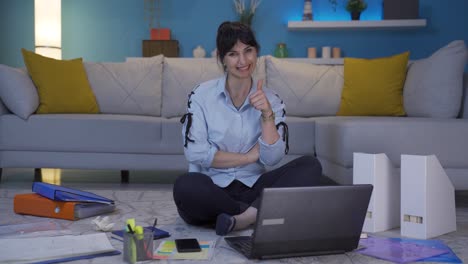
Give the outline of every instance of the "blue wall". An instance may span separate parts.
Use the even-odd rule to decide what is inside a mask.
[[[466,13],[468,6],[468,0],[420,0],[420,17],[428,19],[428,27],[408,30],[349,30],[327,31],[289,31],[286,25],[288,20],[301,20],[304,0],[263,0],[254,18],[253,27],[262,46],[261,55],[272,54],[277,42],[283,42],[287,44],[290,57],[306,57],[308,47],[337,46],[342,48],[344,55],[356,57],[374,57],[385,56],[409,50],[411,54],[411,60],[425,57],[452,40],[461,39],[468,43],[468,17]],[[149,38],[149,29],[144,17],[143,0],[62,0],[62,24],[63,59],[82,57],[88,61],[124,61],[126,57],[141,56],[141,40]],[[218,25],[225,20],[235,20],[237,17],[231,0],[162,0],[162,9],[161,26],[171,28],[173,39],[179,40],[182,57],[191,57],[193,49],[200,43],[209,53],[215,48],[215,35]],[[18,67],[23,65],[20,48],[34,49],[34,0],[0,0],[0,63]],[[348,20],[348,14],[344,9],[344,0],[339,0],[338,10],[334,13],[328,0],[313,0],[314,20]],[[381,0],[367,0],[370,6],[362,15],[363,20],[381,19]]]

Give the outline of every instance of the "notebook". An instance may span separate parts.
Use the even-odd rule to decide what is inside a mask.
[[[170,233],[164,230],[158,228],[154,228],[153,237],[154,240],[162,238],[169,237],[170,235]],[[123,242],[123,230],[115,230],[117,231],[112,231],[112,233],[111,237],[117,240],[119,240]],[[143,228],[146,230],[153,230],[151,225]]]
[[[256,258],[263,259],[293,257],[315,255],[338,254],[357,249],[372,190],[372,185],[362,184],[364,185],[336,186],[298,187],[290,188],[265,188],[261,195],[261,201],[257,215],[257,219],[252,236],[225,237],[226,243],[243,254],[248,258]]]

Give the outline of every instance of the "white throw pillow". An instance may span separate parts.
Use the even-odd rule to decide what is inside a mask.
[[[457,40],[438,50],[428,58],[415,61],[409,65],[403,92],[404,98],[404,107],[408,116],[413,117],[455,118],[459,113],[462,99],[463,85],[463,73],[468,57],[468,53],[464,41]]]
[[[90,84],[98,102],[101,113],[108,114],[128,114],[157,116],[161,116],[161,92],[162,80],[163,56],[162,55],[143,60],[138,60],[121,63],[98,63],[86,62],[84,63]]]
[[[0,65],[0,96],[3,102],[10,111],[21,118],[26,119],[33,113],[35,112],[39,105],[39,97],[36,88],[28,74],[25,70],[14,68],[4,65]]]
[[[267,80],[266,84],[268,88],[276,91],[285,104],[288,115],[305,117],[318,116],[335,116],[339,108],[343,83],[343,65],[316,65],[304,62],[293,62],[268,56],[266,60],[266,64]]]

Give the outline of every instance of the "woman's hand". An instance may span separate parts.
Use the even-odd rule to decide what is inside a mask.
[[[263,116],[269,116],[273,113],[269,100],[268,100],[266,95],[263,90],[263,81],[264,80],[260,79],[257,84],[257,91],[254,93],[249,97],[250,104],[256,109],[260,111],[261,111]]]
[[[275,114],[272,109],[271,105],[263,89],[263,80],[259,80],[257,84],[257,91],[251,95],[249,99],[250,103],[253,107],[261,112],[261,122],[262,132],[261,137],[264,142],[268,144],[274,144],[280,137],[276,127],[275,120]]]

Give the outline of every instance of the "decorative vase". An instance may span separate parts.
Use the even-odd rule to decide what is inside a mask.
[[[361,12],[357,11],[354,11],[350,13],[351,15],[351,19],[354,20],[360,20],[360,18]]]
[[[171,32],[169,28],[152,28],[150,32],[151,38],[151,40],[170,40],[171,38]]]
[[[274,53],[274,56],[278,58],[284,58],[288,57],[288,53],[287,51],[286,44],[284,43],[278,43]]]
[[[206,51],[200,46],[202,45],[198,45],[193,51],[193,56],[196,58],[204,58],[206,54]]]
[[[329,46],[326,46],[322,47],[322,58],[327,58],[325,59],[331,58],[331,47]]]

